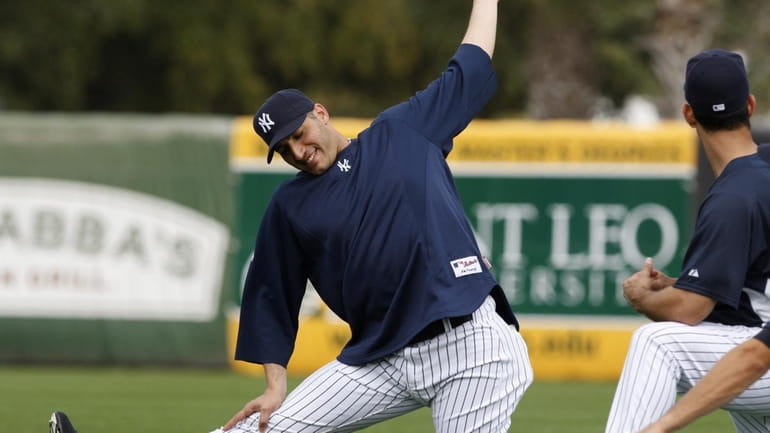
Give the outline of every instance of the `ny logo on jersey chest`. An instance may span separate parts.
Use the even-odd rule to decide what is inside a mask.
[[[343,161],[338,161],[336,165],[340,170],[342,172],[347,172],[352,168],[348,159],[343,159]]]

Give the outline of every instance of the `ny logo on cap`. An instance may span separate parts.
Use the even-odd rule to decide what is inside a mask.
[[[275,122],[273,121],[268,113],[264,113],[258,118],[258,122],[259,126],[262,128],[263,133],[266,133],[271,130],[273,125],[275,125]]]

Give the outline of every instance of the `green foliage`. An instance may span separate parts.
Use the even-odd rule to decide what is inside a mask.
[[[770,112],[770,70],[770,58],[766,54],[767,48],[770,44],[770,28],[767,24],[770,19],[770,3],[765,0],[745,0],[728,2],[724,0],[714,0],[723,3],[723,21],[714,37],[711,47],[740,51],[744,55],[751,85],[751,91],[756,96],[758,103],[757,108],[759,112],[766,113]]]
[[[655,11],[654,2],[629,2],[622,0],[602,0],[592,3],[592,9],[588,16],[595,17],[594,22],[598,35],[594,48],[598,59],[601,76],[603,93],[616,104],[620,105],[628,94],[654,94],[657,89],[656,78],[649,65],[648,55],[643,47],[642,40],[644,36],[650,33]]]
[[[335,115],[370,116],[390,104],[404,99],[438,75],[462,38],[471,4],[470,0],[419,1],[401,0],[234,0],[224,3],[207,0],[169,0],[155,3],[148,0],[73,0],[66,2],[29,0],[0,2],[0,109],[36,110],[249,113],[275,89],[297,86],[328,106]],[[548,48],[548,39],[587,38],[576,58],[587,59],[580,63],[587,85],[619,104],[628,94],[654,94],[660,90],[642,39],[651,32],[660,1],[630,2],[623,0],[598,0],[576,4],[571,0],[521,0],[501,2],[497,49],[495,59],[500,85],[498,94],[482,114],[486,116],[525,115],[527,99],[538,76],[533,76],[532,58]],[[770,38],[766,23],[769,13],[765,0],[744,0],[727,5],[723,0],[710,0],[716,11],[724,9],[724,17],[714,37],[714,43],[745,50],[753,58],[752,80],[761,102],[770,87],[770,61],[762,54]]]

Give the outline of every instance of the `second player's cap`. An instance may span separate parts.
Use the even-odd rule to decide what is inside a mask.
[[[736,53],[719,49],[713,49],[699,53],[687,62],[684,88],[685,98],[692,108],[696,115],[713,116],[721,117],[736,113],[745,106],[749,93],[749,86],[746,71],[742,57]]]
[[[253,127],[255,131],[265,142],[269,148],[266,162],[270,163],[273,157],[276,144],[288,136],[301,126],[305,118],[315,105],[313,101],[298,89],[283,89],[270,96],[256,112],[253,119]]]

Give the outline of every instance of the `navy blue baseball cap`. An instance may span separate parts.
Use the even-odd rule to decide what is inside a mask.
[[[749,86],[746,71],[742,57],[736,53],[719,49],[714,49],[698,53],[687,62],[684,88],[685,98],[692,108],[695,115],[714,116],[721,117],[736,113],[745,106],[749,93]]]
[[[296,89],[283,89],[272,94],[257,111],[253,119],[253,128],[269,147],[267,158],[268,164],[272,160],[276,144],[291,134],[302,125],[307,115],[314,107],[314,102],[302,92]]]

